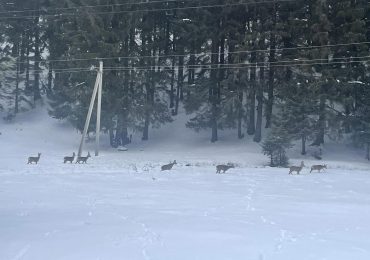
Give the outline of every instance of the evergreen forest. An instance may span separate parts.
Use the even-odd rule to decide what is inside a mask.
[[[20,113],[33,109],[46,100],[51,118],[67,120],[81,132],[83,128],[100,60],[103,61],[102,130],[109,134],[112,148],[130,143],[130,133],[134,130],[140,132],[142,140],[149,140],[151,128],[171,123],[184,109],[190,118],[184,127],[209,132],[209,142],[217,142],[222,129],[233,129],[237,138],[242,139],[250,136],[253,141],[263,144],[265,151],[271,156],[276,149],[288,149],[291,142],[299,143],[302,155],[306,153],[308,146],[319,146],[330,140],[339,142],[346,137],[356,145],[370,151],[370,3],[365,0],[135,0],[0,0],[0,111],[8,122]],[[95,129],[93,118],[90,128],[91,133]]]

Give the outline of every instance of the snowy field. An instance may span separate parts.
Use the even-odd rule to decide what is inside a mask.
[[[269,160],[261,154],[261,147],[247,140],[241,143],[225,133],[218,144],[209,144],[208,133],[176,133],[176,124],[182,124],[181,120],[152,134],[153,141],[144,144],[139,141],[140,136],[134,136],[134,141],[127,152],[117,152],[104,146],[100,157],[91,157],[86,165],[62,164],[63,157],[77,150],[80,135],[65,124],[49,119],[43,113],[31,114],[31,119],[9,124],[0,123],[0,260],[51,260],[64,259],[93,260],[138,259],[149,260],[182,259],[187,260],[228,259],[285,260],[289,259],[336,260],[370,260],[370,165],[359,152],[350,149],[326,146],[327,155],[322,163],[329,164],[325,173],[309,173],[309,167],[303,169],[302,174],[289,176],[287,169],[275,169],[264,166]],[[239,166],[224,174],[215,174],[215,164],[233,162]],[[312,157],[302,158],[293,153],[292,164],[298,164],[303,158],[307,167],[317,162]],[[26,165],[27,156],[36,156],[38,151],[42,153],[39,165]],[[160,172],[160,166],[176,159],[178,163],[170,172]],[[92,153],[92,143],[86,147]]]

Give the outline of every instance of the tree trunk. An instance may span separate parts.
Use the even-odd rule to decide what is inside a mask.
[[[20,61],[19,57],[17,57],[16,72],[16,81],[15,98],[15,102],[14,112],[16,115],[19,111],[19,82],[20,66]]]
[[[271,154],[270,157],[270,167],[274,167],[273,160],[273,154]]]
[[[318,128],[318,132],[316,136],[316,138],[313,144],[311,145],[317,146],[321,146],[319,145],[324,144],[325,139],[324,141],[326,122],[326,111],[325,107],[326,103],[326,95],[323,93],[321,93],[320,96],[319,113]]]
[[[303,134],[301,139],[302,143],[302,148],[301,153],[302,155],[306,155],[306,136],[304,135]]]
[[[292,55],[292,50],[291,50],[293,47],[292,41],[292,37],[289,35],[285,36],[284,36],[282,40],[283,40],[284,48],[287,50],[283,50],[282,54],[282,58],[286,59],[290,59]],[[288,66],[287,65],[285,72],[285,81],[288,82],[291,80],[293,74],[291,68]]]
[[[116,134],[114,140],[115,147],[122,146],[129,144],[128,132],[127,125],[125,121],[126,119],[124,115],[123,116],[124,111],[123,113],[122,111],[122,115],[119,117],[117,125]]]
[[[249,114],[247,131],[248,135],[254,135],[255,133],[255,112],[256,106],[255,102],[256,96],[256,92],[255,88],[256,82],[256,68],[257,67],[253,66],[251,67],[250,78],[249,98]],[[253,65],[256,61],[256,54],[254,51],[251,55],[251,62]]]
[[[171,77],[170,95],[170,108],[174,108],[175,104],[174,86],[175,82],[175,72],[176,56],[173,56],[172,59]],[[176,51],[176,46],[177,48],[175,41],[175,35],[173,35],[172,50],[173,55],[175,55]],[[175,111],[174,109],[172,114],[175,115]]]
[[[146,142],[149,138],[149,134],[150,114],[150,110],[152,109],[151,102],[151,88],[152,72],[152,64],[150,60],[149,62],[145,63],[144,61],[144,64],[151,68],[146,72],[146,76],[145,91],[146,99],[144,117],[144,124],[142,140]],[[147,46],[151,46],[151,40],[150,33],[152,32],[148,32],[143,30],[141,33],[142,42],[143,48],[142,52],[144,57],[145,56],[150,56],[148,55],[152,53],[146,48],[150,48]]]
[[[273,67],[270,67],[269,71],[268,90],[268,98],[266,108],[266,123],[265,128],[270,128],[272,123],[272,117],[274,98],[274,74],[275,72]],[[271,63],[271,60],[270,61]]]
[[[256,129],[253,141],[254,140],[256,142],[260,142],[262,137],[262,127],[263,109],[263,92],[262,85],[260,84],[258,84],[257,95],[257,99],[258,103],[257,108],[257,112]]]
[[[53,67],[51,62],[49,62],[48,80],[48,84],[47,93],[49,96],[52,92],[52,88],[53,78]]]
[[[24,72],[25,68],[25,57],[28,41],[27,37],[28,37],[26,32],[24,31],[23,30],[21,38],[20,53],[20,68],[19,70],[21,75]]]
[[[128,131],[128,110],[130,87],[130,71],[125,69],[124,74],[124,83],[123,87],[124,103],[120,104],[121,108],[121,110],[118,116],[121,120],[121,130],[120,128],[121,136],[121,145],[125,145],[129,144]],[[129,56],[130,48],[130,35],[129,35],[125,38],[124,43],[124,49],[123,47],[124,56]],[[129,59],[124,59],[124,66],[129,69]]]
[[[170,92],[170,108],[174,108],[175,104],[174,88],[175,78],[175,68],[176,58],[174,57],[173,56],[172,61],[171,75]],[[175,113],[174,111],[173,114]]]
[[[184,97],[183,85],[184,79],[184,47],[182,43],[181,42],[180,53],[179,59],[178,76],[178,83],[177,87],[179,88],[180,92],[179,100],[182,101],[183,101]],[[178,101],[176,104],[176,115],[178,112]]]
[[[32,91],[30,85],[30,57],[29,59],[30,51],[30,47],[31,49],[30,42],[30,38],[28,35],[27,41],[28,41],[26,53],[26,64],[25,68],[26,72],[25,89],[25,93],[28,95],[30,95]]]
[[[187,98],[191,98],[190,97],[191,90],[190,90],[193,85],[195,81],[195,71],[194,67],[195,63],[195,55],[192,53],[195,53],[195,43],[193,42],[191,46],[191,52],[189,60],[188,77],[188,83],[187,94]]]
[[[254,135],[255,133],[255,105],[256,107],[255,100],[255,90],[253,85],[250,86],[249,93],[249,106],[248,111],[249,113],[247,131],[248,135]]]
[[[240,139],[244,138],[244,134],[242,133],[242,129],[243,111],[243,98],[244,94],[243,90],[240,90],[239,88],[238,98],[239,102],[238,107],[238,138]]]
[[[149,139],[149,129],[151,114],[154,104],[154,83],[154,72],[155,64],[152,64],[150,72],[149,71],[150,75],[148,78],[148,82],[146,84],[146,92],[147,98],[146,102],[147,102],[146,106],[145,117],[144,128],[142,140],[146,141],[147,140]]]
[[[146,114],[143,133],[142,139],[143,141],[147,141],[149,138],[149,114],[147,111]]]
[[[35,102],[40,99],[41,99],[40,88],[40,66],[39,66],[41,58],[40,53],[40,34],[39,21],[39,17],[38,14],[34,21],[35,27],[35,36],[34,34],[35,39],[35,43],[34,48],[35,48],[35,52],[34,77],[34,83],[33,87],[34,101]]]
[[[270,65],[269,71],[268,86],[268,98],[266,108],[266,123],[265,128],[270,128],[271,126],[274,98],[274,83],[275,71],[274,67]],[[272,28],[270,38],[270,47],[269,60],[270,64],[274,64],[272,63],[276,61],[276,36],[274,31],[276,26],[276,6],[274,5],[273,27]]]
[[[184,72],[184,48],[183,43],[180,43],[179,48],[179,54],[182,56],[179,56],[178,72],[177,87],[176,96],[176,100],[175,115],[179,114],[178,113],[179,105],[179,101],[182,101],[184,96],[183,93]]]
[[[264,63],[265,58],[264,53],[261,53],[259,58],[262,65],[260,68],[259,77],[259,81],[256,86],[257,86],[257,95],[256,97],[258,102],[257,107],[257,112],[256,129],[254,137],[254,141],[256,142],[260,142],[262,138],[262,129],[263,109],[263,89],[265,76]],[[260,36],[261,38],[259,43],[259,47],[260,49],[264,49],[264,37]],[[262,25],[262,29],[263,31],[263,27]]]
[[[348,120],[349,116],[350,118],[351,111],[350,104],[349,106],[347,99],[345,102],[345,113],[346,119],[344,121],[344,125],[345,133],[348,134],[351,132],[351,125],[349,121]],[[350,98],[349,97],[349,93],[347,96],[346,94],[346,99]]]
[[[327,87],[327,83],[323,83],[332,77],[331,73],[324,68],[326,68],[325,63],[329,61],[329,54],[327,48],[320,48],[315,54],[312,58],[321,58],[323,64],[315,66],[315,70],[319,73],[321,73],[319,99],[319,110],[318,131],[314,145],[320,146],[318,145],[324,144],[324,140],[326,124],[326,113]],[[313,40],[312,44],[318,46],[325,45],[329,44],[329,38],[324,36],[330,34],[328,28],[325,24],[325,19],[328,18],[329,8],[329,4],[325,1],[316,1],[311,3],[310,8],[312,8],[312,23],[316,25],[312,27]],[[321,30],[318,32],[318,28]]]
[[[213,143],[217,141],[218,141],[218,134],[217,117],[217,105],[213,104],[215,105],[212,105],[212,114],[211,125],[212,131],[211,142]]]
[[[219,53],[218,55],[219,47],[219,42],[217,38],[217,34],[213,38],[212,42],[211,67],[210,78],[211,76],[211,85],[209,91],[210,95],[211,111],[211,118],[210,120],[212,132],[211,138],[211,142],[213,143],[217,141],[218,141],[218,114],[219,92],[219,88],[217,80],[218,73],[217,71],[219,59]]]
[[[112,128],[110,128],[109,131],[109,132],[110,143],[111,147],[117,148],[116,147],[114,140],[114,133]]]
[[[130,75],[129,92],[129,98],[133,98],[134,94],[134,88],[135,70],[134,71],[135,62],[131,60],[130,61],[130,68],[131,66]],[[132,50],[135,48],[135,29],[133,26],[131,29],[130,27],[129,42],[129,49]]]
[[[178,66],[178,76],[176,92],[175,103],[175,109],[173,115],[177,115],[178,113],[179,104],[180,98],[180,90],[182,87],[180,77],[180,71]],[[179,67],[180,65],[180,59],[179,61]]]
[[[249,98],[249,116],[248,121],[247,132],[250,136],[255,134],[255,123],[256,101],[256,74],[257,64],[256,66],[257,58],[257,52],[255,51],[257,47],[256,41],[258,29],[258,23],[257,8],[255,5],[251,15],[250,30],[253,36],[249,43],[252,50],[250,57],[250,61],[251,65],[250,70],[250,75]]]
[[[130,140],[128,136],[128,129],[126,124],[124,121],[124,124],[122,128],[122,145],[124,146],[130,143]]]
[[[243,139],[244,135],[242,131],[243,115],[243,104],[244,92],[241,85],[240,78],[241,70],[236,71],[238,72],[234,72],[238,78],[238,79],[236,84],[238,100],[237,111],[236,110],[237,116],[237,131],[238,139]],[[228,40],[229,53],[228,58],[228,64],[232,64],[235,63],[235,59],[236,59],[234,55],[235,49],[236,36],[235,33],[230,33],[230,36]],[[239,58],[236,62],[240,62]],[[228,72],[230,73],[229,75],[233,72]]]
[[[144,127],[142,139],[143,141],[147,141],[149,138],[149,131],[150,113],[150,109],[152,108],[149,108],[151,102],[149,101],[151,100],[150,95],[150,83],[147,82],[146,85],[146,103],[145,116]]]
[[[220,54],[219,61],[220,67],[218,71],[219,71],[218,80],[221,83],[225,78],[225,71],[224,67],[225,61],[225,37],[226,36],[222,35],[220,41]],[[220,93],[219,94],[220,96]]]

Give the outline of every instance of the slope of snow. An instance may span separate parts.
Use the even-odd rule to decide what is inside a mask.
[[[86,165],[62,164],[63,156],[69,155],[78,148],[80,135],[64,123],[47,118],[44,111],[36,111],[24,116],[20,121],[0,126],[0,258],[5,260],[22,259],[145,259],[257,259],[291,259],[364,260],[370,259],[370,186],[369,165],[356,151],[332,145],[324,147],[328,159],[320,163],[327,163],[329,169],[323,173],[309,173],[309,168],[305,168],[300,175],[289,176],[287,169],[274,169],[264,166],[269,159],[261,155],[261,147],[248,140],[238,141],[231,132],[220,132],[220,143],[210,144],[208,132],[194,133],[189,130],[178,132],[179,126],[185,122],[184,117],[160,130],[151,131],[151,141],[143,143],[137,133],[127,152],[119,152],[108,148],[103,137],[103,149],[100,157],[91,157]],[[215,164],[234,162],[239,166],[224,174],[215,174]],[[303,159],[308,167],[317,161],[293,154],[292,164],[296,164]],[[26,165],[27,156],[35,156],[41,151],[42,155],[38,165]],[[179,162],[171,171],[161,172],[160,166],[175,159]],[[92,152],[94,144],[87,144],[86,148]]]

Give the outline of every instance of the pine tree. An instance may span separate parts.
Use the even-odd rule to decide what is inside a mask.
[[[333,7],[330,19],[333,24],[333,31],[330,36],[333,42],[347,43],[358,42],[366,42],[366,25],[365,14],[368,3],[365,1],[355,1],[343,0],[341,1],[333,1],[332,5]],[[352,130],[350,115],[356,112],[356,107],[352,105],[355,104],[358,95],[357,90],[358,86],[351,82],[361,81],[363,83],[367,68],[365,63],[351,63],[346,65],[341,64],[333,65],[330,70],[331,75],[336,79],[336,85],[338,86],[334,94],[336,100],[335,101],[343,104],[345,116],[343,119],[343,126],[345,133],[349,134]],[[334,59],[341,57],[347,57],[350,62],[353,57],[367,56],[369,47],[365,44],[363,45],[356,45],[340,46],[334,49],[333,58]]]
[[[12,118],[14,114],[14,110],[12,108],[14,105],[14,90],[15,92],[14,83],[13,85],[16,74],[14,71],[16,68],[16,62],[14,58],[9,58],[0,56],[0,112],[4,111],[4,110],[9,113]]]
[[[286,150],[292,147],[290,137],[286,133],[285,129],[281,127],[275,126],[263,142],[262,145],[262,149],[264,154],[270,157],[270,167],[286,167],[288,164],[288,158],[286,154]]]
[[[314,89],[311,86],[315,84],[314,79],[309,80],[304,76],[296,75],[291,84],[287,83],[283,86],[284,96],[284,100],[279,107],[281,111],[277,114],[278,119],[276,123],[285,130],[292,140],[301,140],[301,154],[306,155],[306,142],[314,137],[316,124],[315,118],[316,112],[318,109],[318,103]]]

